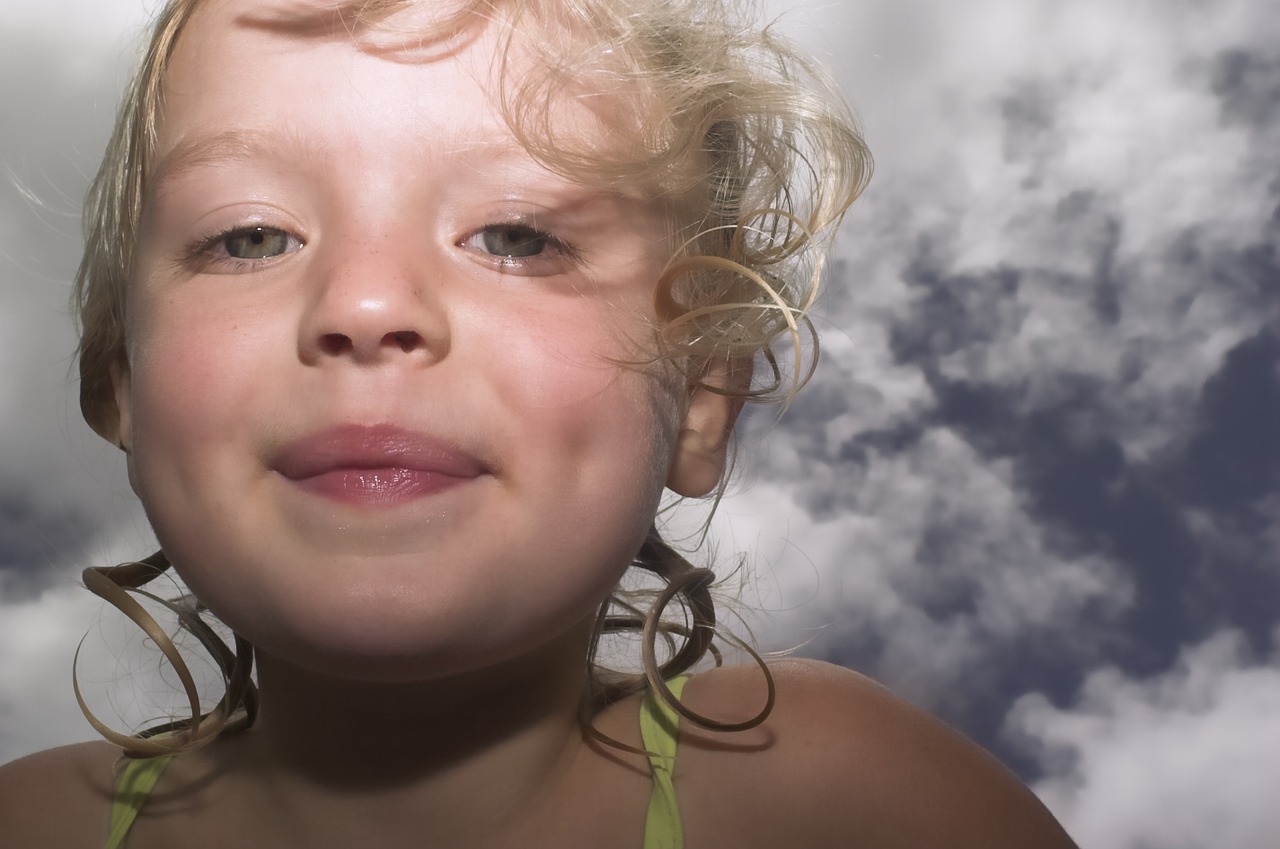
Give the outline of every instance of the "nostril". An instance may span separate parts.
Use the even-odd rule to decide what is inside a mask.
[[[374,361],[387,354],[398,351],[408,354],[428,348],[426,340],[419,332],[411,330],[385,332],[380,336],[369,334],[349,335],[338,332],[322,333],[317,340],[317,351],[320,356],[329,357],[352,357],[361,361]]]
[[[422,338],[416,331],[400,331],[390,334],[391,337],[404,353],[408,353],[422,346],[423,342]]]
[[[352,340],[346,335],[339,333],[329,333],[323,335],[320,340],[320,345],[325,354],[332,355],[338,355],[346,352],[352,350],[353,346]]]

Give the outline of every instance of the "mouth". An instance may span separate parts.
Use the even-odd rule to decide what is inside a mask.
[[[288,444],[273,463],[273,470],[305,492],[342,503],[371,506],[390,506],[435,495],[488,474],[487,466],[467,452],[423,434],[390,425],[361,425],[347,424],[324,429]]]

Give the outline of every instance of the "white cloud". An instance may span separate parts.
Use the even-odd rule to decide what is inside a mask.
[[[1007,720],[1007,730],[1037,756],[1049,775],[1034,788],[1082,846],[1100,849],[1264,849],[1280,842],[1280,654],[1266,661],[1250,659],[1239,633],[1223,632],[1184,652],[1175,670],[1144,679],[1131,678],[1112,668],[1090,674],[1073,706],[1057,709],[1041,695],[1026,695],[1015,704]]]
[[[76,707],[71,688],[71,659],[78,641],[88,628],[98,606],[97,600],[82,588],[64,585],[29,602],[5,605],[0,620],[0,644],[6,648],[0,655],[0,679],[5,683],[0,705],[0,763],[36,750],[92,737],[93,733]]]
[[[807,652],[835,656],[843,646],[875,641],[868,671],[889,679],[902,693],[925,705],[963,705],[1004,652],[1030,638],[1051,640],[1061,655],[1088,654],[1102,625],[1128,607],[1132,589],[1117,564],[1094,554],[1069,557],[1053,550],[1044,530],[1029,516],[1004,466],[983,462],[969,445],[945,430],[935,430],[910,452],[873,460],[857,486],[841,478],[841,469],[820,463],[806,467],[804,489],[847,493],[851,500],[829,518],[816,519],[795,500],[802,493],[797,485],[765,480],[724,499],[712,528],[725,550],[749,549],[755,576],[746,605],[774,612],[754,627],[769,649],[814,640]],[[945,548],[931,551],[925,542],[934,531],[945,535]]]
[[[1280,38],[1278,19],[1264,4],[1247,0],[1217,4],[1151,2],[1119,4],[979,1],[963,3],[854,4],[847,27],[858,35],[843,77],[864,111],[879,169],[871,189],[851,217],[843,255],[850,258],[849,285],[856,287],[850,335],[864,347],[884,344],[874,327],[919,295],[898,278],[923,236],[932,241],[937,270],[954,276],[1010,268],[1020,273],[1016,296],[981,287],[973,294],[994,297],[1002,310],[995,337],[967,345],[942,363],[948,375],[1025,386],[1030,404],[1053,395],[1063,374],[1092,377],[1111,387],[1099,413],[1132,458],[1147,459],[1186,437],[1187,409],[1226,351],[1277,316],[1254,302],[1236,281],[1223,281],[1207,269],[1214,255],[1268,242],[1275,187],[1265,176],[1280,167],[1276,138],[1224,120],[1222,102],[1213,89],[1215,61],[1231,48],[1265,51]],[[1117,279],[1115,324],[1094,309],[1093,279],[1107,253]],[[1200,266],[1173,257],[1186,249],[1201,254]],[[1064,217],[1063,200],[1075,194],[1081,209]]]
[[[124,617],[103,616],[104,604],[80,585],[81,564],[58,564],[46,581],[48,589],[22,601],[0,598],[0,763],[40,749],[97,737],[78,709],[71,686],[72,660],[81,638],[86,638],[79,670],[81,683],[91,704],[103,719],[120,727],[132,727],[153,716],[175,691],[155,662],[155,651],[145,648],[136,628],[122,624]],[[155,540],[143,527],[139,510],[97,541],[90,557],[94,566],[110,565],[146,555],[155,550]]]

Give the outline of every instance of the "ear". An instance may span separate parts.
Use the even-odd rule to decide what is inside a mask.
[[[122,447],[121,438],[121,402],[127,404],[129,393],[129,367],[123,351],[103,356],[100,352],[86,350],[81,353],[79,364],[79,404],[82,416],[93,431],[112,444]]]
[[[99,418],[93,427],[99,434],[116,445],[128,454],[131,450],[132,441],[131,432],[131,373],[127,362],[121,357],[109,366],[109,374],[111,385],[111,397],[103,402]]]
[[[752,367],[750,359],[712,362],[704,372],[701,380],[690,386],[690,396],[682,428],[679,433],[666,484],[669,489],[682,496],[697,497],[707,495],[717,487],[725,470],[728,443],[735,423],[744,403],[743,393],[750,387]]]

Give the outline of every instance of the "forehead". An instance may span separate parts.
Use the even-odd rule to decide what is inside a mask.
[[[697,205],[696,190],[703,163],[698,155],[663,161],[653,129],[670,110],[655,108],[646,83],[619,64],[612,42],[580,21],[567,23],[557,4],[531,0],[508,3],[474,0],[398,0],[335,3],[310,0],[203,0],[183,27],[164,75],[154,143],[145,160],[146,196],[154,199],[170,175],[194,165],[252,159],[264,151],[277,160],[341,161],[344,166],[376,165],[388,179],[395,180],[393,163],[436,171],[500,164],[509,174],[542,177],[640,201],[662,203],[673,218],[684,220]],[[360,17],[362,13],[375,6],[390,6],[389,15]]]
[[[180,35],[164,81],[164,100],[157,141],[158,159],[194,136],[227,138],[238,129],[246,140],[269,134],[307,138],[346,134],[350,142],[405,133],[412,128],[446,145],[496,144],[508,140],[501,118],[491,104],[493,72],[500,47],[498,27],[476,23],[454,39],[426,41],[412,33],[430,31],[431,23],[415,7],[384,22],[386,30],[357,27],[329,3],[216,0],[199,5]]]

